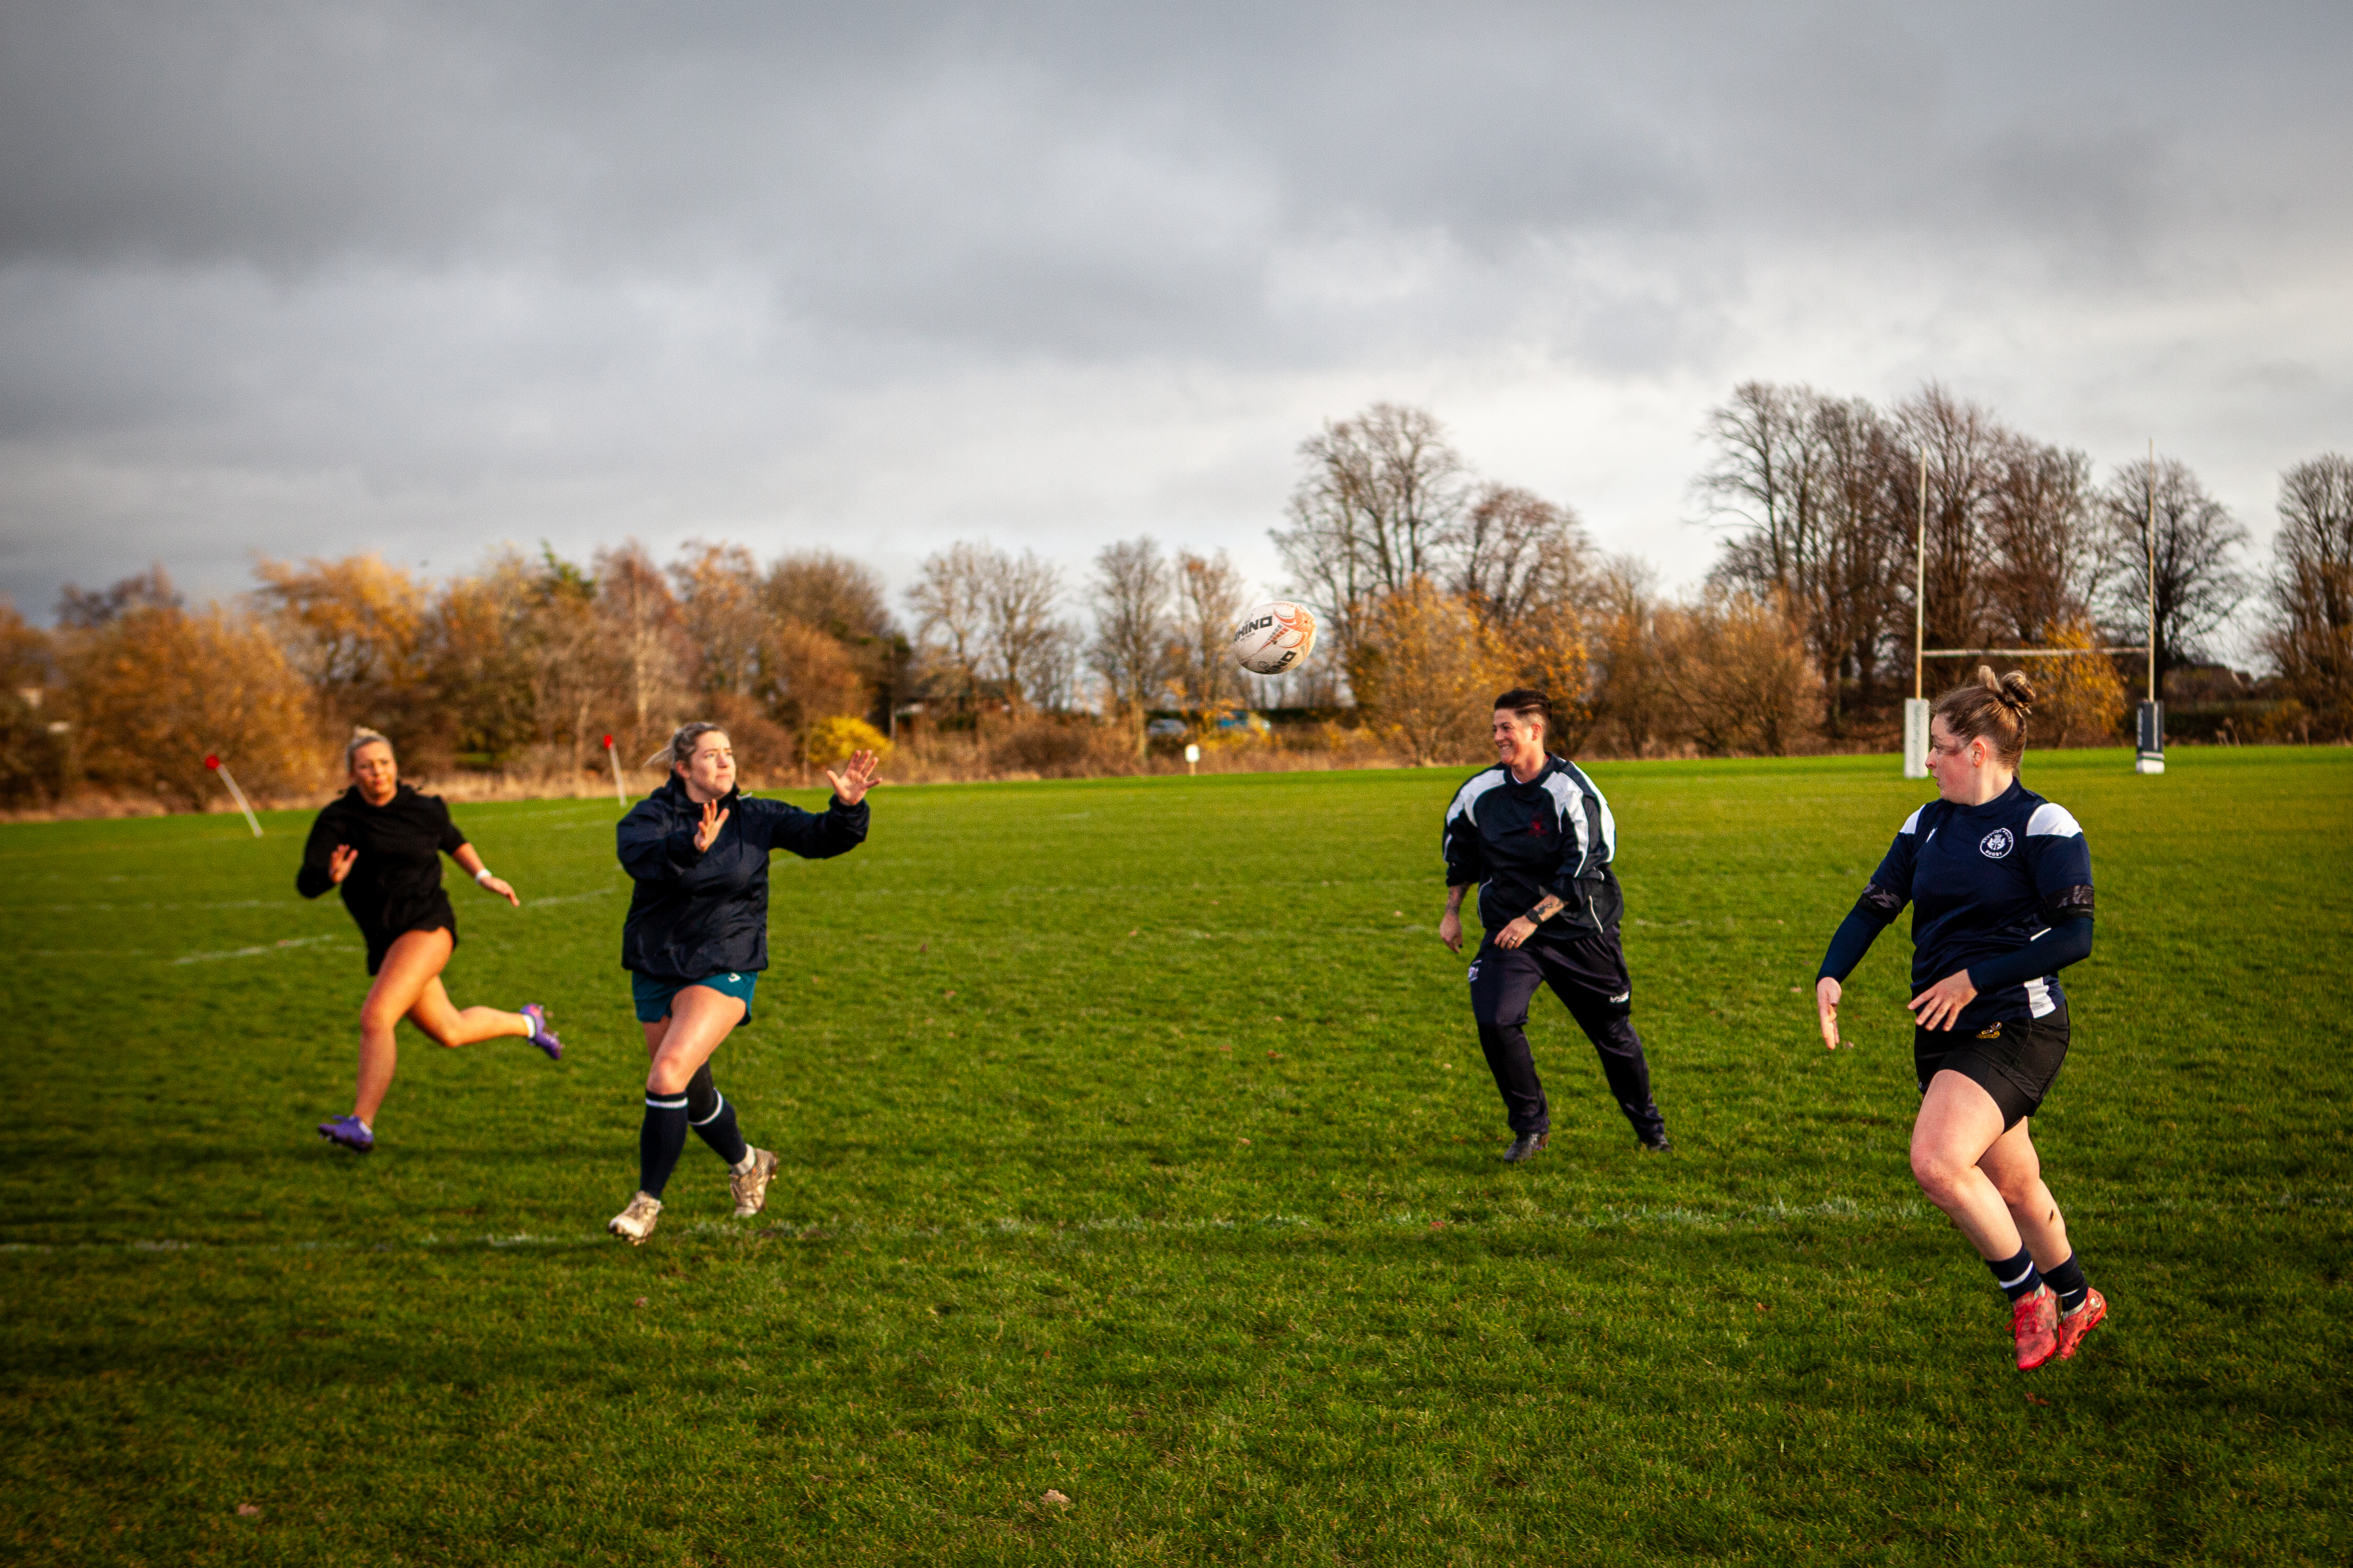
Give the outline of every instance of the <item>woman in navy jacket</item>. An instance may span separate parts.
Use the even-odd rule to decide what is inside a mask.
[[[2081,827],[2066,809],[2024,788],[2017,777],[2034,691],[2022,675],[1979,668],[1977,678],[1941,697],[1932,714],[1928,763],[1941,797],[1912,813],[1829,947],[1817,979],[1819,1021],[1826,1045],[1835,1050],[1843,981],[1907,901],[1914,907],[1912,980],[1915,1073],[1923,1099],[1911,1140],[1911,1166],[1921,1189],[1975,1246],[2012,1303],[2012,1333],[2020,1371],[2071,1355],[2107,1311],[2105,1299],[2087,1284],[2030,1135],[2030,1120],[2047,1097],[2067,1053],[2071,1021],[2057,972],[2092,952],[2094,896],[2089,854]]]
[[[870,816],[864,800],[879,764],[871,751],[855,753],[839,773],[826,770],[835,794],[828,812],[815,816],[787,803],[741,795],[730,738],[712,723],[683,726],[654,761],[670,763],[671,777],[624,817],[617,831],[618,858],[635,884],[623,934],[623,966],[631,973],[633,995],[651,1059],[640,1143],[640,1189],[607,1228],[635,1245],[649,1238],[662,1209],[661,1195],[691,1126],[728,1164],[737,1217],[759,1213],[777,1162],[773,1152],[747,1146],[731,1107],[712,1084],[708,1058],[738,1024],[750,1022],[756,976],[767,964],[768,856],[776,848],[816,859],[845,853],[864,840]]]

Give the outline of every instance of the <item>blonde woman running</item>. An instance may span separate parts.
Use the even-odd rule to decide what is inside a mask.
[[[2081,827],[2065,809],[2025,789],[2017,780],[2034,691],[2023,676],[1980,667],[1976,679],[1940,698],[1932,714],[1928,763],[1941,798],[1914,812],[1830,945],[1817,979],[1819,1022],[1827,1047],[1837,1049],[1841,983],[1907,901],[1914,906],[1912,978],[1915,1070],[1923,1098],[1911,1139],[1911,1168],[1922,1190],[1973,1244],[2012,1304],[2011,1335],[2021,1372],[2071,1356],[2107,1312],[2106,1300],[2087,1283],[2030,1135],[2030,1120],[2045,1100],[2068,1052],[2071,1019],[2056,972],[2091,953],[2094,902],[2090,858]]]
[[[839,773],[826,770],[835,794],[825,814],[740,794],[732,742],[718,725],[691,722],[651,762],[669,762],[670,779],[625,816],[617,831],[618,858],[636,885],[623,933],[623,966],[631,973],[633,997],[651,1061],[646,1083],[638,1190],[607,1229],[641,1246],[656,1227],[664,1193],[691,1127],[728,1166],[735,1215],[747,1218],[762,1209],[777,1157],[745,1142],[733,1108],[713,1085],[708,1060],[735,1026],[751,1022],[756,978],[767,963],[768,868],[770,852],[780,848],[807,858],[831,858],[858,847],[868,832],[866,796],[878,771],[874,752],[858,752]]]
[[[308,839],[296,889],[310,900],[335,887],[364,937],[373,984],[362,1008],[358,1075],[353,1111],[318,1125],[321,1135],[337,1146],[364,1154],[375,1145],[373,1123],[396,1073],[396,1025],[405,1018],[438,1045],[453,1048],[499,1037],[523,1037],[554,1060],[564,1050],[540,1004],[527,1004],[518,1012],[453,1005],[440,977],[457,945],[455,914],[442,884],[440,855],[447,852],[488,891],[519,904],[512,886],[488,870],[478,853],[454,825],[444,802],[400,782],[392,742],[373,730],[359,729],[345,748],[351,787],[320,813]]]

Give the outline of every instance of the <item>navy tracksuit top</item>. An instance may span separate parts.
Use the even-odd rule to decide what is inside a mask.
[[[1441,840],[1449,887],[1480,883],[1478,915],[1484,931],[1493,933],[1527,912],[1548,893],[1561,898],[1564,908],[1538,929],[1540,935],[1554,938],[1615,933],[1622,916],[1623,896],[1613,870],[1616,824],[1602,793],[1574,763],[1551,755],[1537,777],[1523,784],[1501,763],[1473,775],[1462,784],[1448,808]]]

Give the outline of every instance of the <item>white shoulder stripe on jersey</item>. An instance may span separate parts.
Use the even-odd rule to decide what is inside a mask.
[[[1545,789],[1555,801],[1565,822],[1574,829],[1576,845],[1580,860],[1588,853],[1591,835],[1583,804],[1582,792],[1564,773],[1555,772],[1545,782]]]
[[[1901,835],[1911,835],[1915,834],[1923,807],[1917,808],[1906,817],[1899,830]]]
[[[1479,797],[1501,784],[1504,770],[1499,766],[1474,775],[1463,784],[1451,804],[1441,830],[1440,853],[1445,854],[1447,842],[1458,819],[1472,815]]]
[[[2082,830],[2078,823],[2066,809],[2055,804],[2046,802],[2033,811],[2026,830],[2027,836],[2082,837]]]
[[[1615,861],[1616,836],[1614,816],[1605,795],[1594,781],[1575,763],[1567,763],[1570,772],[1576,774],[1583,789],[1589,792],[1599,805],[1600,818],[1600,834],[1603,860]]]
[[[1474,775],[1463,784],[1451,805],[1445,820],[1450,825],[1458,817],[1472,811],[1478,799],[1487,792],[1500,785],[1504,771],[1499,766]]]

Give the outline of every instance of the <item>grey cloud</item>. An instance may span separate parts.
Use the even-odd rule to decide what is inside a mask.
[[[2234,362],[2213,301],[2315,286],[2352,213],[2339,70],[2353,25],[2340,8],[2028,7],[1905,13],[1882,5],[1004,7],[384,4],[18,5],[0,16],[0,588],[39,608],[60,576],[206,543],[299,549],[302,518],[407,539],[817,526],[820,505],[907,542],[978,520],[1068,536],[1220,515],[1250,538],[1281,502],[1255,492],[1335,398],[1546,375],[1597,387],[1722,386],[1736,374],[1799,374],[1882,395],[1919,373],[2031,377],[2005,323],[2168,314],[2210,382],[2327,356],[2265,338]],[[1211,469],[1133,444],[1188,384],[1261,456]],[[851,465],[900,463],[961,398],[1003,427],[880,488]],[[1093,450],[1167,469],[1143,485],[1021,473]],[[2256,377],[2253,395],[2338,406],[2342,376],[2317,392]],[[1702,401],[1655,451],[1683,462]]]

